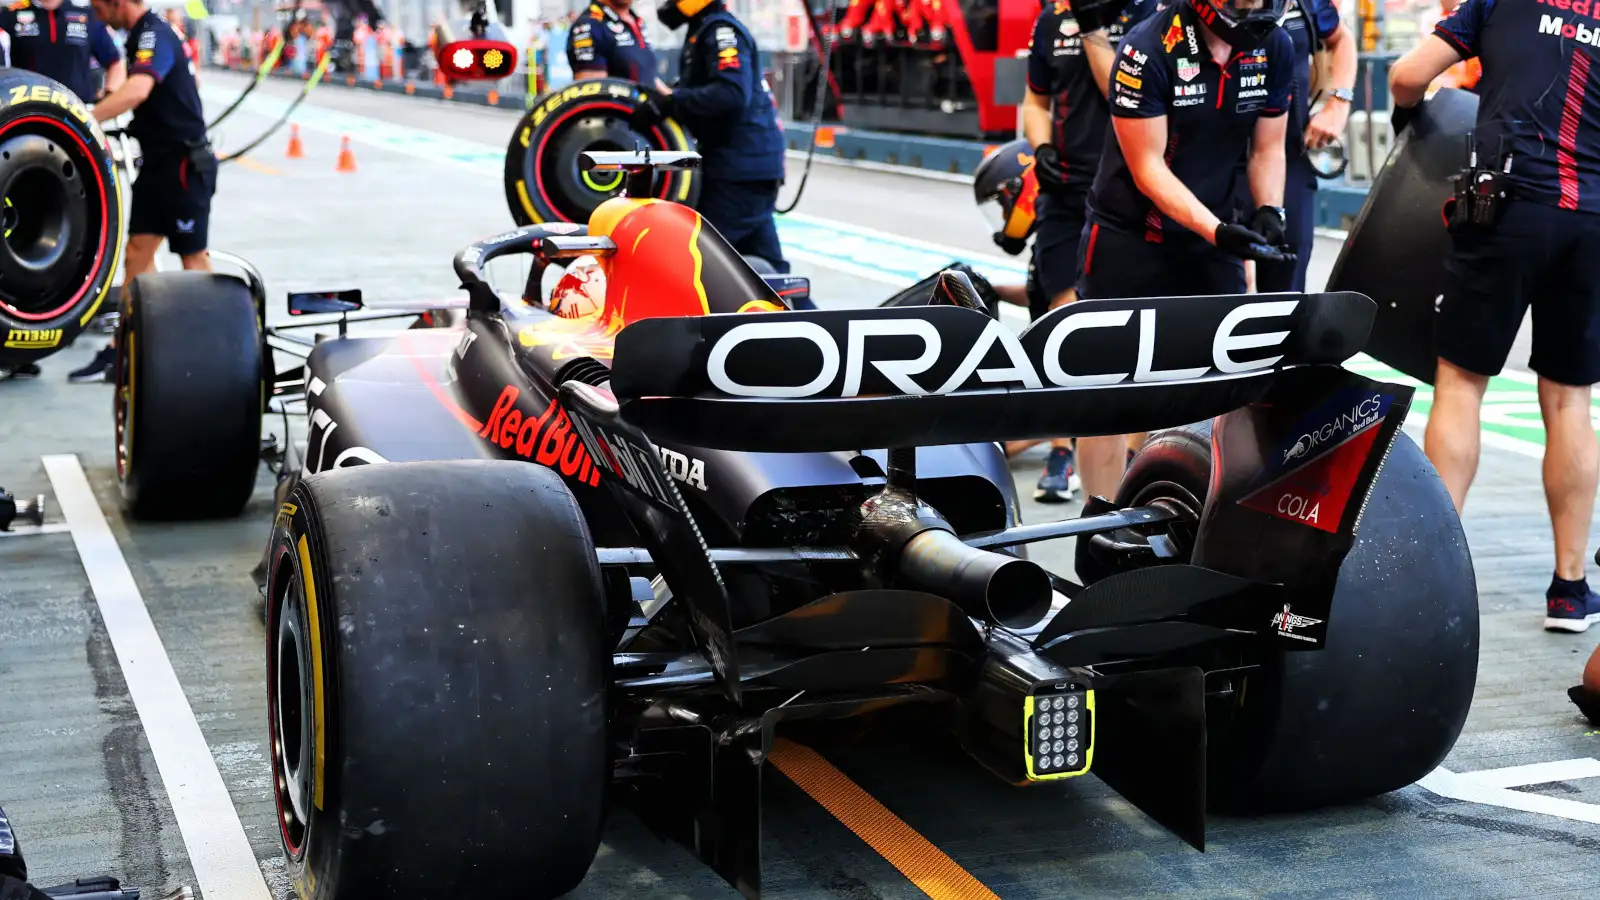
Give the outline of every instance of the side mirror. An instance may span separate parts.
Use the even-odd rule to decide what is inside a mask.
[[[347,313],[359,310],[363,307],[362,293],[358,288],[343,291],[309,292],[292,292],[288,294],[288,314],[295,316],[311,314]]]
[[[482,39],[472,39],[445,44],[438,52],[439,68],[448,79],[456,81],[483,80],[495,80],[509,76],[515,71],[517,60],[517,51],[511,44],[501,41]]]

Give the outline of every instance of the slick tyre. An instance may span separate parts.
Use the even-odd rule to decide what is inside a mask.
[[[1264,653],[1242,662],[1260,665],[1239,684],[1232,705],[1207,710],[1212,722],[1208,747],[1208,801],[1215,811],[1243,812],[1300,809],[1356,801],[1408,786],[1435,769],[1453,747],[1468,713],[1476,680],[1479,634],[1477,590],[1462,526],[1438,474],[1413,441],[1400,433],[1374,485],[1355,543],[1340,570],[1325,647],[1320,651]],[[1119,506],[1170,496],[1205,500],[1211,467],[1210,422],[1155,434],[1134,460],[1118,492]]]
[[[628,120],[648,96],[639,85],[618,79],[587,79],[541,96],[517,124],[505,157],[504,186],[511,214],[519,226],[552,222],[586,223],[595,208],[622,188],[621,172],[584,172],[579,165],[581,154],[589,151],[634,151],[641,142],[658,151],[694,151],[694,139],[672,118],[642,134],[633,130]],[[654,196],[691,206],[697,201],[702,181],[697,171],[672,171],[659,174]]]
[[[40,359],[71,343],[102,307],[125,242],[123,195],[114,167],[86,106],[64,86],[46,77],[21,69],[0,68],[0,190],[0,351],[0,368]]]
[[[267,612],[269,709],[273,778],[287,868],[302,900],[364,900],[375,897],[515,897],[539,900],[566,894],[583,879],[598,849],[610,766],[606,741],[609,656],[599,570],[590,533],[575,500],[556,474],[542,467],[507,461],[463,460],[358,466],[308,476],[290,493],[275,522],[270,548]]]
[[[247,285],[238,278],[201,271],[145,274],[133,280],[117,326],[114,406],[117,470],[124,507],[135,518],[196,519],[236,516],[254,491],[258,472],[264,397],[262,335],[255,301]]]

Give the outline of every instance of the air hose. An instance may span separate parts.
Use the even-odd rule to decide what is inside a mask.
[[[813,106],[812,129],[805,164],[800,182],[794,196],[787,205],[777,210],[778,214],[788,214],[796,208],[802,197],[811,171],[824,112],[831,72],[831,54],[837,38],[836,30],[830,29],[823,47]],[[814,31],[820,40],[822,36],[822,30],[813,13],[811,17]]]

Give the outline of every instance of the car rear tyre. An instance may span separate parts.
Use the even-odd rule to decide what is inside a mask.
[[[1208,800],[1215,810],[1236,812],[1298,809],[1355,801],[1409,786],[1439,765],[1457,740],[1471,704],[1477,671],[1479,628],[1476,582],[1462,526],[1438,474],[1414,442],[1401,432],[1377,478],[1355,542],[1340,571],[1325,647],[1321,651],[1269,652],[1248,660],[1260,666],[1237,686],[1235,705],[1214,717],[1208,747]],[[1166,498],[1205,500],[1211,467],[1210,422],[1153,435],[1131,465],[1118,493],[1119,507]]]
[[[243,280],[202,271],[144,274],[133,281],[117,327],[114,408],[118,475],[125,508],[136,518],[193,519],[237,516],[252,495],[258,472],[265,387],[261,331],[255,299]]]
[[[42,358],[71,343],[102,307],[125,240],[121,190],[114,167],[85,105],[63,85],[26,69],[0,69],[0,96],[8,99],[0,109],[0,367],[10,367]]]
[[[288,869],[303,900],[363,900],[374,897],[514,896],[531,900],[562,895],[582,881],[598,849],[609,773],[607,742],[608,649],[599,570],[590,533],[572,494],[552,471],[517,461],[465,460],[360,466],[307,476],[290,494],[274,526],[268,587],[269,715],[275,791]]]

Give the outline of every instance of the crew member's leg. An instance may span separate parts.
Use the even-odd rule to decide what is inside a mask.
[[[1033,241],[1033,266],[1035,290],[1029,295],[1031,319],[1037,319],[1058,307],[1075,300],[1080,258],[1079,245],[1084,229],[1086,195],[1042,196],[1039,202],[1039,218]],[[1066,502],[1073,498],[1077,477],[1072,439],[1061,438],[1053,441],[1044,471],[1036,485],[1034,500],[1041,502]]]
[[[1260,262],[1255,265],[1255,289],[1262,293],[1304,291],[1309,260],[1314,248],[1314,229],[1316,190],[1316,175],[1304,155],[1292,153],[1287,165],[1285,186],[1286,238],[1297,259],[1292,262]]]
[[[1438,357],[1434,395],[1425,437],[1425,449],[1459,510],[1463,507],[1478,464],[1481,400],[1489,378],[1501,371],[1530,300],[1530,288],[1535,286],[1549,256],[1548,249],[1533,242],[1543,242],[1537,210],[1531,203],[1512,203],[1493,233],[1455,235],[1446,262],[1445,286],[1436,322]]]
[[[212,157],[198,164],[186,159],[181,167],[177,193],[173,198],[171,219],[168,232],[171,251],[180,256],[183,269],[209,271],[211,267],[208,245],[210,207],[216,184],[217,161]]]
[[[789,274],[790,266],[783,257],[775,221],[775,208],[779,186],[777,182],[742,182],[708,179],[704,183],[696,209],[740,254],[764,258],[781,274]]]
[[[169,230],[171,191],[175,186],[167,184],[176,178],[176,168],[167,166],[160,158],[145,160],[132,187],[129,214],[128,237],[124,258],[124,276],[117,296],[124,301],[134,279],[155,269],[154,260]],[[107,381],[115,361],[115,338],[87,364],[69,373],[68,379],[76,384]]]
[[[1539,400],[1546,433],[1543,479],[1554,539],[1555,569],[1547,597],[1546,629],[1581,633],[1600,618],[1600,598],[1586,585],[1587,548],[1600,468],[1600,443],[1596,437],[1591,402],[1591,385],[1600,381],[1600,285],[1596,285],[1588,270],[1600,248],[1600,226],[1591,215],[1548,208],[1539,211],[1551,232],[1570,236],[1564,253],[1557,256],[1533,291],[1533,346],[1530,366],[1539,376]]]
[[[1174,264],[1174,251],[1182,255],[1186,248],[1168,248],[1165,243],[1145,241],[1144,235],[1130,235],[1102,226],[1091,218],[1082,233],[1080,244],[1080,275],[1076,294],[1083,299],[1133,298],[1190,294],[1195,292],[1177,287],[1177,280],[1187,266]],[[1086,496],[1114,498],[1128,462],[1130,437],[1125,434],[1079,438],[1076,443],[1076,461]]]

